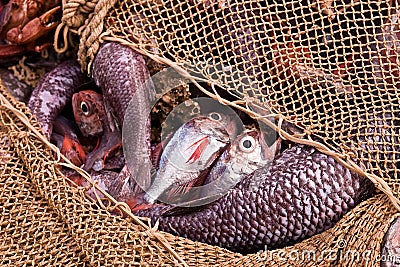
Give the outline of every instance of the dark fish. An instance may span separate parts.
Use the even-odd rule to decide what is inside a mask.
[[[132,151],[144,151],[145,156],[150,154],[150,120],[149,116],[150,112],[151,101],[155,99],[155,90],[143,56],[139,54],[129,47],[116,43],[105,43],[100,48],[95,58],[92,71],[95,83],[101,88],[103,94],[105,109],[109,120],[114,119],[118,123],[111,130],[112,136],[120,135],[121,126],[128,128],[127,132],[133,134],[133,140],[130,144]],[[142,154],[130,155],[129,161],[135,169],[131,168],[132,175],[131,184],[135,184],[135,177],[143,167],[142,161],[144,157]],[[101,152],[97,157],[101,158]],[[91,168],[90,164],[86,167]]]
[[[54,120],[71,98],[76,89],[85,81],[85,75],[81,72],[79,64],[75,61],[67,61],[60,64],[55,68],[44,76],[33,91],[28,103],[28,107],[32,113],[38,120],[47,138],[49,139],[51,134]]]
[[[172,207],[159,203],[150,209],[136,212],[138,216],[150,217],[154,223],[158,220],[160,230],[198,241],[244,253],[250,253],[267,248],[275,248],[290,245],[329,229],[346,213],[373,191],[373,184],[367,179],[351,172],[330,157],[317,151],[312,147],[297,145],[282,152],[280,156],[273,161],[270,167],[257,169],[253,174],[246,177],[224,196],[198,210],[179,215],[162,215]]]

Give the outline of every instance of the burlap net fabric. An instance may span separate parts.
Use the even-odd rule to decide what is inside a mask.
[[[229,102],[220,98],[213,89],[207,93],[224,103],[237,106],[261,117],[266,114],[255,114],[248,104],[260,106],[277,119],[276,128],[282,136],[297,142],[310,144],[342,161],[347,166],[368,176],[385,192],[362,203],[344,217],[334,228],[291,247],[244,256],[218,248],[180,238],[149,228],[146,223],[132,216],[124,205],[117,203],[108,196],[100,202],[84,197],[85,190],[70,186],[59,170],[63,163],[57,150],[45,141],[35,120],[24,105],[11,98],[1,85],[0,133],[1,151],[1,232],[1,265],[18,266],[26,264],[39,265],[84,265],[109,266],[129,265],[248,266],[274,265],[279,266],[345,266],[378,265],[382,238],[392,220],[398,216],[396,207],[398,190],[396,139],[384,138],[371,143],[367,137],[383,134],[390,137],[398,133],[395,115],[398,111],[398,96],[395,76],[396,66],[388,55],[397,57],[397,50],[380,46],[382,38],[373,30],[393,25],[398,3],[394,1],[355,1],[343,3],[333,2],[332,8],[321,2],[288,1],[284,3],[274,2],[268,5],[255,1],[244,1],[239,5],[229,1],[191,1],[184,3],[169,1],[99,1],[65,1],[63,21],[58,33],[80,34],[79,60],[83,68],[87,71],[102,41],[118,41],[131,47],[160,62],[173,66],[188,77],[199,74],[212,85],[221,87],[239,98],[237,102]],[[221,73],[214,77],[207,69],[201,68],[204,58],[228,66],[234,64],[239,78],[227,81]],[[303,131],[295,135],[284,131],[279,127],[285,120],[296,125]],[[361,38],[386,53],[381,54],[367,49],[370,57],[365,57]],[[231,31],[226,40],[217,33],[225,30]],[[319,31],[324,35],[325,48],[320,44]],[[360,109],[371,115],[362,119]],[[256,45],[255,39],[263,48],[250,49]],[[355,73],[366,73],[361,78]],[[337,30],[342,34],[335,38]]]
[[[16,101],[9,95],[4,86],[0,84],[0,131],[1,155],[0,168],[1,172],[0,181],[1,188],[0,195],[0,266],[129,266],[269,266],[360,266],[365,264],[379,266],[381,241],[392,220],[398,216],[397,211],[384,194],[380,194],[362,203],[344,217],[334,228],[291,247],[244,256],[227,250],[177,237],[150,228],[132,216],[120,205],[110,198],[93,201],[84,196],[87,189],[72,187],[58,169],[64,163],[58,157],[57,151],[45,142],[40,132],[38,123],[31,115],[25,105]]]

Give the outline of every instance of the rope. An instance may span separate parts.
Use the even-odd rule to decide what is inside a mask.
[[[70,168],[74,170],[84,177],[96,190],[103,195],[116,206],[118,206],[123,212],[126,215],[139,225],[144,228],[146,233],[148,233],[150,237],[154,237],[155,238],[180,262],[182,266],[188,266],[182,258],[174,251],[169,243],[161,234],[157,233],[137,217],[132,214],[128,206],[121,203],[116,200],[111,196],[103,189],[97,185],[97,182],[92,180],[90,175],[85,171],[79,167],[70,162],[68,158],[64,156],[56,146],[50,143],[44,135],[37,129],[31,124],[29,118],[22,112],[14,107],[7,99],[4,95],[0,93],[0,106],[5,108],[14,113],[23,124],[42,142],[49,148],[56,153],[56,160],[52,163],[55,165],[61,165]],[[99,203],[106,211],[106,209],[100,200]],[[61,164],[59,159],[62,159],[65,163]],[[95,196],[99,199],[99,196]]]

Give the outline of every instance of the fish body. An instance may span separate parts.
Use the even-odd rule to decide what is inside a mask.
[[[129,144],[124,143],[124,149],[129,146],[130,150],[136,152],[126,157],[131,175],[131,179],[130,184],[134,185],[137,178],[141,170],[146,169],[143,163],[144,158],[150,154],[150,136],[151,132],[150,125],[150,117],[151,103],[155,98],[155,90],[143,56],[126,46],[114,42],[102,44],[94,60],[92,72],[95,83],[101,88],[103,95],[105,108],[109,121],[115,120],[116,125],[112,131],[117,133],[122,130],[123,140],[130,140]],[[128,133],[131,136],[123,136]]]
[[[223,115],[215,113],[211,113],[207,116],[196,117],[190,120],[178,129],[166,146],[162,154],[158,170],[150,187],[146,190],[146,194],[144,200],[149,203],[153,203],[172,186],[176,186],[185,191],[193,186],[202,171],[210,167],[211,165],[230,141],[230,135],[227,130],[227,126],[232,122],[228,120],[223,119]]]
[[[137,101],[136,110],[142,117],[149,118],[150,110],[149,98],[154,98],[155,93],[153,84],[143,56],[139,54],[130,48],[117,43],[106,43],[101,46],[93,64],[93,78],[95,82],[102,90],[104,98],[105,104],[109,110],[113,113],[119,125],[122,126],[127,109],[131,100]],[[148,85],[148,90],[144,90],[145,85]]]
[[[38,120],[47,138],[49,139],[51,134],[54,120],[61,111],[70,100],[73,94],[77,89],[85,80],[85,75],[81,72],[79,64],[75,61],[65,61],[49,72],[41,79],[33,91],[28,103],[28,107],[32,113]]]
[[[87,155],[87,159],[84,168],[85,170],[89,170],[92,168],[97,171],[99,171],[104,168],[104,162],[108,155],[117,151],[121,146],[121,133],[107,114],[103,96],[100,94],[91,90],[87,90],[73,94],[72,105],[75,119],[81,132],[86,136],[101,136],[100,144],[91,152]]]
[[[80,130],[84,136],[99,136],[103,134],[103,132],[108,130],[108,122],[104,106],[103,96],[95,91],[89,90],[85,90],[74,94],[72,97],[72,104],[74,116],[76,122]]]
[[[322,232],[330,228],[346,213],[373,191],[373,185],[368,179],[351,172],[332,158],[308,146],[296,145],[284,151],[272,162],[271,166],[259,168],[252,174],[246,176],[232,189],[226,194],[217,200],[197,210],[183,214],[171,215],[165,215],[165,211],[171,210],[171,206],[164,204],[158,204],[146,210],[136,211],[136,215],[151,218],[154,224],[158,219],[158,229],[197,241],[215,245],[242,253],[252,253],[257,251],[290,245]]]
[[[274,144],[268,146],[261,131],[256,129],[245,130],[232,141],[213,166],[204,183],[205,187],[202,191],[201,199],[212,197],[212,198],[221,196],[226,193],[245,177],[260,168],[268,166],[272,162],[280,147],[280,139],[276,140]]]

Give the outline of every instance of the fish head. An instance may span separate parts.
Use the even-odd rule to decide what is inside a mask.
[[[230,137],[227,131],[221,114],[213,113],[206,116],[202,116],[191,119],[179,128],[172,137],[166,146],[161,156],[159,168],[152,184],[146,192],[145,201],[152,203],[166,192],[168,192],[164,201],[171,201],[189,192],[191,188],[199,186],[203,184],[205,176],[200,175],[209,168],[217,159],[230,142]]]
[[[227,133],[228,133],[230,140],[232,142],[243,129],[243,126],[237,116],[236,113],[226,113],[212,112],[207,115],[211,120],[213,120],[221,125],[219,126],[223,128],[224,128]]]
[[[228,164],[230,164],[232,169],[237,173],[244,174],[250,174],[257,169],[262,167],[270,163],[275,158],[276,152],[281,142],[276,141],[273,145],[269,146],[266,141],[263,134],[260,130],[256,129],[251,130],[246,130],[239,135],[237,137],[232,143],[227,150],[226,153],[229,153],[229,160]]]
[[[86,90],[74,94],[72,98],[72,104],[75,120],[83,135],[88,136],[98,136],[103,133],[105,112],[104,104],[102,95],[90,90]]]
[[[234,117],[229,114],[225,114],[216,112],[212,112],[202,117],[194,118],[198,128],[202,134],[215,138],[221,142],[225,143],[229,143],[231,141],[235,139],[238,134],[239,128],[238,123],[236,122]]]

